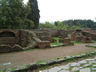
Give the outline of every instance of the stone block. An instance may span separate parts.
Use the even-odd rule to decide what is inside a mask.
[[[65,38],[64,41],[65,44],[70,44],[71,42],[71,40],[67,38]]]
[[[12,47],[12,51],[19,51],[24,49],[20,46],[21,45],[16,44]]]
[[[50,47],[50,42],[48,41],[42,41],[38,43],[39,48],[46,48]]]
[[[7,45],[0,45],[0,53],[5,52],[10,52],[12,50],[11,46]]]

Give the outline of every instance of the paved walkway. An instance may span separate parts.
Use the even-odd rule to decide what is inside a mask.
[[[76,62],[69,63],[66,65],[57,66],[52,68],[40,71],[38,72],[96,72],[96,56],[95,58],[87,59]]]
[[[35,62],[42,60],[45,60],[57,58],[59,57],[60,58],[61,57],[75,55],[80,54],[86,52],[96,50],[93,48],[89,48],[85,47],[85,44],[80,44],[82,45],[69,46],[61,47],[53,48],[43,49],[39,49],[31,51],[18,52],[8,53],[0,54],[0,69],[13,67],[16,66],[20,65],[27,64]],[[3,66],[2,64],[6,63],[10,62],[11,62],[11,65],[7,66]]]

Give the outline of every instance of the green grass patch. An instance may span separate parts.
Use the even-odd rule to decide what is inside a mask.
[[[61,43],[59,42],[60,38],[56,37],[53,38],[56,40],[56,43]]]
[[[56,46],[63,44],[61,43],[51,43],[51,46],[56,45],[58,45]]]
[[[53,38],[57,41],[53,43],[51,43],[51,46],[58,45],[56,46],[63,44],[59,42],[60,38],[56,37]]]
[[[75,41],[71,41],[72,43],[77,44],[83,44],[83,42]]]
[[[47,65],[48,61],[38,61],[36,64],[46,63]]]
[[[6,72],[8,70],[6,69],[2,69],[4,70],[0,70],[0,72]]]

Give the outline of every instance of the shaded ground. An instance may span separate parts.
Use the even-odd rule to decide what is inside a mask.
[[[31,51],[17,52],[10,53],[0,54],[0,69],[12,67],[16,66],[21,65],[27,64],[35,62],[42,60],[54,59],[55,58],[60,57],[58,58],[62,57],[67,56],[71,55],[69,56],[74,55],[81,54],[82,53],[92,51],[96,49],[92,48],[89,48],[85,47],[85,44],[79,44],[81,45],[69,46],[55,48],[43,49],[39,49]],[[8,63],[6,62],[11,62],[12,64],[8,66],[4,66],[1,64]]]

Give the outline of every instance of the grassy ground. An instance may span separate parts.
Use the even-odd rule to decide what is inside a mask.
[[[51,43],[51,47],[53,45],[58,45],[63,44],[59,42],[60,38],[56,37],[53,38],[57,41],[53,43]],[[83,44],[83,42],[74,41],[70,41],[76,45],[77,44]],[[94,42],[96,42],[95,40]]]
[[[83,44],[83,42],[74,41],[70,41],[76,45],[77,44]]]
[[[62,43],[59,42],[60,38],[56,37],[53,38],[57,41],[53,43],[51,43],[51,46],[56,45],[60,45]]]

